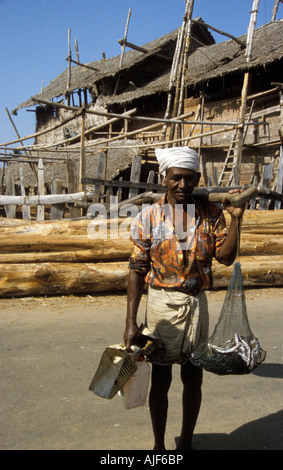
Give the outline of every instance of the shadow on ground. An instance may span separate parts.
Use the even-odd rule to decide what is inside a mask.
[[[283,410],[278,412],[257,420],[253,421],[242,426],[229,434],[219,434],[215,433],[207,434],[195,434],[193,441],[193,449],[196,450],[283,450]],[[178,438],[175,439],[177,442]]]

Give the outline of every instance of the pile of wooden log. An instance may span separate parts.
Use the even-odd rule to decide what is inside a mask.
[[[130,222],[126,223],[124,219],[117,219],[117,227],[122,228],[117,239],[111,238],[111,233],[106,223],[103,235],[99,234],[99,238],[93,237],[93,221],[85,219],[75,220],[45,221],[41,222],[1,218],[0,223],[0,298],[13,297],[78,294],[125,291],[127,286],[128,262],[132,249],[128,233]],[[261,287],[266,286],[283,286],[283,211],[246,211],[243,219],[239,262],[241,263],[245,286]],[[233,267],[227,267],[213,262],[214,288],[227,288]],[[227,226],[230,218],[227,214]]]

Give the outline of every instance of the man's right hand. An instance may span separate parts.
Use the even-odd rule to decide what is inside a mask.
[[[137,323],[135,322],[132,323],[126,326],[124,333],[124,343],[126,350],[130,352],[131,350],[131,346],[136,345],[137,341],[137,337],[139,329]]]
[[[127,300],[127,306],[126,325],[124,333],[124,343],[126,350],[130,351],[131,345],[136,345],[138,338],[139,328],[136,322],[139,303],[143,292],[144,286],[144,276],[130,269],[128,281]]]

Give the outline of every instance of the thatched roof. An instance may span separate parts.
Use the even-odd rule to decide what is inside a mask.
[[[232,40],[198,49],[189,57],[188,71],[188,84],[191,85],[238,71],[248,70],[260,66],[265,66],[270,63],[282,60],[283,54],[283,20],[278,20],[264,25],[256,29],[253,43],[251,61],[247,64],[245,54],[245,49],[242,49],[236,42]],[[242,42],[246,42],[246,35],[239,37]]]
[[[112,77],[116,75],[119,70],[120,55],[115,57],[101,60],[85,64],[92,67],[96,70],[95,71],[81,66],[72,66],[71,71],[71,86],[69,90],[70,92],[80,88],[90,88],[97,82],[108,77]],[[132,50],[125,52],[122,65],[120,71],[128,69],[151,56],[159,53],[163,50],[164,46],[171,42],[175,43],[178,35],[178,28],[172,32],[141,47],[148,50],[148,52],[144,53],[134,50]],[[66,86],[68,78],[68,68],[65,71],[52,81],[50,83],[47,87],[45,87],[41,94],[36,96],[46,100],[52,100],[53,98],[57,98],[66,94]],[[18,109],[33,106],[36,104],[30,99],[16,107],[12,112],[15,113]]]
[[[271,63],[282,60],[283,54],[283,20],[279,20],[264,25],[256,30],[254,38],[251,61],[247,64],[245,54],[245,49],[241,49],[241,46],[233,40],[229,40],[224,42],[208,46],[204,46],[195,50],[188,58],[188,68],[187,85],[192,86],[219,77],[236,72],[246,71],[258,67],[263,67]],[[170,71],[140,89],[133,90],[114,96],[104,97],[100,97],[98,101],[100,105],[107,105],[116,103],[129,102],[144,96],[152,95],[156,93],[167,92],[169,87]],[[237,38],[243,42],[246,42],[246,35]]]
[[[236,72],[264,66],[282,60],[283,52],[283,36],[282,32],[283,24],[282,19],[264,25],[255,30],[251,61],[247,64],[245,54],[245,49],[241,49],[240,45],[233,40],[229,40],[221,43],[200,47],[190,54],[188,61],[188,70],[187,85],[192,86],[219,77]],[[116,76],[119,68],[120,55],[110,59],[106,59],[88,64],[96,68],[95,72],[79,66],[72,67],[72,90],[85,87],[91,87],[97,82],[107,77]],[[115,103],[130,102],[138,98],[168,91],[170,72],[170,66],[168,72],[152,80],[143,86],[138,88],[130,87],[122,93],[112,96],[100,96],[98,100],[100,105],[107,105]],[[176,41],[178,29],[143,46],[148,52],[129,51],[125,53],[122,70],[126,70],[154,55],[161,52],[166,44]],[[68,71],[66,69],[62,74],[50,83],[38,97],[50,100],[57,97],[65,95]],[[20,108],[32,106],[35,104],[32,100],[28,100],[17,107],[13,112]],[[246,42],[246,35],[239,37],[242,42]]]
[[[171,32],[142,46],[142,48],[148,51],[146,53],[135,50],[129,50],[124,53],[122,65],[119,70],[120,59],[120,55],[112,58],[97,61],[85,64],[96,70],[91,70],[85,67],[76,65],[71,67],[71,85],[68,91],[71,92],[80,88],[86,88],[90,89],[97,83],[108,78],[116,76],[118,72],[126,71],[138,65],[146,62],[149,58],[154,57],[158,54],[165,55],[169,60],[167,63],[167,69],[170,70],[179,28]],[[68,69],[67,69],[56,78],[39,94],[34,96],[47,100],[65,96],[68,78]],[[211,34],[208,32],[207,27],[199,24],[192,24],[192,33],[197,39],[198,46],[200,41],[204,44],[212,44],[215,42]],[[15,114],[19,108],[25,108],[36,105],[33,100],[29,99],[16,107],[11,113]],[[198,16],[197,20],[203,21]]]

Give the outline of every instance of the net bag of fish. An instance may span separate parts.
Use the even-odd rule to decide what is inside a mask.
[[[262,349],[258,340],[252,333],[248,320],[247,311],[240,264],[237,261],[234,265],[234,269],[229,283],[219,319],[212,334],[205,343],[201,344],[191,357],[191,362],[195,365],[215,374],[222,375],[235,374],[233,375],[247,374],[251,372],[265,360],[266,354]]]

